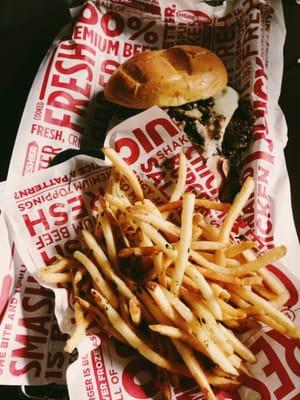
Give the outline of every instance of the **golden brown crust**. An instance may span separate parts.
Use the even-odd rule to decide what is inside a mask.
[[[224,65],[220,58],[212,52],[199,46],[185,45],[180,45],[164,50],[146,51],[131,58],[121,65],[111,77],[104,91],[105,97],[110,101],[130,108],[145,109],[154,105],[162,107],[178,106],[189,102],[208,98],[213,96],[222,90],[227,85],[227,73]]]

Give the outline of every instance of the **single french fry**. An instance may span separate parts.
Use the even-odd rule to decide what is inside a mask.
[[[177,254],[174,250],[173,246],[150,224],[139,220],[138,224],[143,231],[152,241],[158,248],[170,258],[173,260],[175,260]]]
[[[217,387],[223,390],[230,390],[232,391],[238,389],[238,388],[241,384],[241,382],[236,378],[219,376],[209,372],[206,372],[206,376],[208,381],[211,386]]]
[[[156,216],[163,217],[163,216],[156,204],[151,200],[149,198],[145,198],[143,202],[141,207],[145,210],[145,209],[149,212],[156,215]]]
[[[264,282],[275,294],[279,295],[287,290],[285,288],[283,285],[277,277],[270,271],[265,267],[263,267],[257,271],[259,275],[263,276]],[[249,250],[246,250],[242,253],[247,262],[255,261],[257,258],[255,252],[251,249],[247,249]]]
[[[72,282],[72,273],[68,272],[46,272],[42,270],[38,270],[37,275],[38,278],[43,282],[51,284],[64,283]]]
[[[105,195],[110,194],[115,194],[116,190],[116,185],[120,185],[119,184],[121,178],[121,174],[116,168],[112,168],[108,182],[106,187],[105,194]]]
[[[91,322],[91,318],[85,318],[81,309],[80,305],[75,303],[74,308],[75,318],[76,322],[76,326],[74,330],[69,339],[68,339],[64,348],[64,352],[65,351],[69,353],[72,353],[73,351],[78,345],[83,338],[85,334],[87,328]]]
[[[236,306],[240,308],[243,308],[248,307],[251,305],[235,293],[230,292],[230,302],[234,304]]]
[[[169,325],[159,324],[153,324],[148,327],[153,331],[158,333],[161,335],[174,339],[178,339],[184,342],[189,345],[196,350],[206,355],[208,355],[208,354],[204,346],[202,346],[200,342],[197,340],[193,334],[190,334],[180,328]]]
[[[286,327],[279,323],[274,319],[268,315],[264,314],[265,315],[256,315],[255,318],[263,323],[268,326],[283,334],[288,335],[288,333]]]
[[[208,270],[227,275],[233,275],[232,269],[231,269],[218,265],[217,264],[207,260],[202,254],[194,250],[190,250],[190,257],[195,263],[208,269]]]
[[[244,241],[242,242],[237,244],[233,244],[229,246],[226,250],[226,257],[227,257],[231,258],[236,256],[246,250],[249,249],[256,247],[256,243],[253,241]]]
[[[142,189],[136,176],[132,170],[128,165],[118,154],[114,149],[110,148],[102,148],[102,152],[104,153],[106,157],[110,159],[117,171],[119,171],[127,178],[133,189],[139,201],[144,199],[144,195]]]
[[[226,373],[220,368],[221,367],[216,366],[211,369],[211,373],[212,373],[218,376],[223,377],[227,377],[230,375]],[[238,370],[240,367],[241,362],[234,357],[230,357],[232,356],[228,357],[233,363],[237,364],[236,367]]]
[[[285,246],[279,246],[270,250],[266,253],[262,255],[255,260],[254,260],[242,265],[235,268],[229,269],[232,273],[235,276],[242,277],[251,273],[257,271],[261,268],[273,262],[278,260],[286,255],[287,250]]]
[[[288,300],[290,296],[287,290],[285,290],[285,291],[278,295],[276,295],[278,296],[269,302],[276,308],[279,309],[285,305]]]
[[[221,211],[226,212],[230,209],[231,205],[232,204],[226,203],[222,203],[218,201],[205,199],[196,199],[195,206],[204,208],[209,209],[217,210]],[[169,202],[159,206],[158,209],[162,212],[172,211],[178,209],[182,207],[182,200],[170,200]]]
[[[276,296],[272,291],[267,288],[263,286],[255,285],[251,285],[253,290],[259,295],[267,300],[273,300],[277,297]],[[263,280],[263,277],[260,276],[262,280]]]
[[[199,240],[201,241],[192,241],[191,246],[192,249],[195,250],[201,250],[206,251],[217,250],[225,248],[227,246],[226,244],[221,242],[207,241],[203,241]]]
[[[80,304],[82,308],[91,313],[99,319],[97,321],[99,325],[101,330],[106,334],[113,337],[117,340],[126,344],[128,344],[128,343],[114,328],[108,320],[104,313],[98,308],[84,299],[78,296],[74,296],[74,301]]]
[[[237,309],[231,306],[231,305],[219,298],[217,300],[221,308],[223,315],[225,319],[239,319],[237,320],[243,319],[247,317],[247,313],[242,309]]]
[[[73,351],[78,345],[85,334],[86,329],[90,323],[91,322],[90,318],[85,318],[83,309],[80,304],[75,302],[74,305],[74,316],[76,324],[75,328],[69,339],[68,339],[64,348],[66,352],[72,353]],[[73,277],[72,282],[74,296],[78,296],[79,292],[79,290],[74,278]]]
[[[229,357],[230,360],[233,366],[239,370],[241,367],[242,363],[242,359],[238,356],[236,354],[232,353]]]
[[[212,271],[208,269],[199,266],[199,265],[189,264],[194,266],[194,268],[202,274],[204,278],[214,282],[227,283],[238,285],[242,285],[243,283],[248,281],[248,278],[239,278],[235,276],[227,274],[219,273],[215,271]],[[254,281],[255,283],[259,283],[259,277],[258,280],[254,277]],[[249,277],[251,282],[253,277]],[[247,279],[244,282],[243,279]]]
[[[239,266],[242,264],[236,259],[230,258],[226,258],[225,261],[225,266],[230,268],[233,267]],[[214,262],[215,258],[215,256],[213,253],[209,253],[204,251],[198,251],[199,255],[200,254],[208,260],[208,261],[213,262]]]
[[[144,256],[148,256],[156,254],[160,252],[160,249],[156,246],[144,246],[142,247],[133,247],[123,248],[118,251],[118,257],[123,258],[127,258],[133,255],[139,257]]]
[[[200,289],[189,276],[185,275],[184,274],[183,280],[182,282],[184,287],[191,291],[195,293],[201,293],[201,291]],[[169,282],[168,285],[169,286],[170,286]]]
[[[170,201],[175,201],[179,200],[182,196],[184,192],[186,180],[187,172],[187,161],[185,156],[183,152],[181,152],[179,156],[179,164],[178,177],[176,185],[174,190],[170,198]]]
[[[242,308],[243,309],[241,310],[246,312],[248,317],[250,316],[265,315],[265,311],[253,305],[248,307]]]
[[[203,229],[203,235],[206,240],[219,241],[219,229],[212,225],[202,214],[198,213],[197,213],[194,218],[194,224],[199,227]]]
[[[223,223],[220,229],[219,236],[219,241],[221,242],[228,243],[229,241],[231,231],[234,223],[238,216],[241,214],[242,210],[246,203],[250,195],[254,189],[254,181],[252,177],[247,177],[240,191],[236,196],[230,209],[227,214]]]
[[[263,279],[261,276],[257,275],[252,275],[254,276],[248,276],[240,278],[241,284],[244,286],[253,286],[257,287],[257,288],[261,286],[262,288]]]
[[[88,271],[96,287],[108,300],[115,308],[118,308],[119,303],[117,298],[113,291],[104,278],[99,270],[96,266],[86,255],[81,252],[77,250],[73,254],[74,258],[80,262]]]
[[[192,238],[192,225],[194,208],[195,200],[195,195],[192,193],[186,193],[183,197],[183,205],[181,221],[180,239],[178,249],[177,256],[175,262],[175,266],[172,277],[171,287],[171,291],[177,295],[179,294],[185,270],[186,265],[188,260],[189,254]]]
[[[164,343],[166,352],[165,355],[172,361],[178,362],[178,359],[180,359],[180,357],[176,350],[174,345],[172,341],[168,338],[165,338],[165,339]],[[177,387],[179,386],[181,381],[181,377],[180,376],[173,373],[169,373],[170,382],[172,386],[173,387]]]
[[[107,250],[109,259],[115,271],[119,271],[119,266],[117,254],[117,250],[115,241],[111,225],[109,220],[106,214],[102,211],[101,207],[100,207],[98,216],[100,224],[101,224],[103,236],[105,240]]]
[[[65,270],[67,269],[75,263],[69,258],[63,257],[57,254],[54,256],[56,257],[56,261],[50,265],[48,266],[43,267],[40,269],[38,270],[44,273],[59,273],[67,271]]]
[[[161,287],[161,289],[167,298],[169,302],[183,319],[188,322],[193,322],[195,318],[195,317],[191,310],[186,304],[181,301],[179,297],[178,297],[172,292],[165,288]]]
[[[231,329],[235,330],[239,329],[241,325],[240,326],[240,321],[239,321],[232,319],[228,318],[230,319],[223,319],[223,321],[222,321],[224,325]]]
[[[212,282],[210,283],[211,287],[215,295],[223,300],[227,301],[231,298],[231,294],[224,288],[219,285],[219,284]]]
[[[96,217],[96,220],[94,229],[93,233],[95,237],[99,242],[103,240],[103,235],[102,228],[99,217],[100,214],[98,213]]]
[[[121,198],[114,195],[108,194],[106,194],[105,197],[106,201],[107,200],[111,207],[114,207],[119,210],[124,214],[126,215],[127,213],[127,208],[133,206],[127,198]]]
[[[193,229],[192,240],[195,241],[200,240],[202,237],[203,232],[202,228],[199,227],[195,225],[193,225]]]
[[[154,266],[155,272],[156,270],[157,279],[160,285],[164,286],[162,287],[167,287],[166,273],[164,263],[163,265],[164,256],[162,252],[158,253],[160,254],[155,255],[153,259]]]
[[[157,215],[145,212],[143,213],[138,213],[134,212],[133,207],[131,207],[127,209],[127,210],[132,219],[137,222],[137,220],[139,220],[150,224],[157,229],[160,230],[165,233],[173,236],[176,241],[180,235],[180,228],[176,225],[169,221],[164,219],[162,216],[157,216]]]
[[[159,367],[157,367],[157,372],[160,390],[161,390],[163,400],[172,400],[172,388],[169,373],[165,370]],[[166,357],[166,351],[165,345],[163,342],[163,338],[161,337],[155,337],[153,341],[154,343],[154,340],[157,344],[158,349],[159,353]]]
[[[210,386],[202,367],[199,362],[194,355],[193,350],[183,343],[177,339],[173,339],[173,342],[178,352],[181,356],[192,375],[197,383],[201,389],[207,400],[215,400],[216,398]]]
[[[227,268],[216,264],[209,261],[199,253],[191,250],[190,254],[192,259],[199,265],[203,266],[208,269],[212,271],[221,273],[225,275],[230,275],[238,277],[243,277],[249,274],[258,270],[266,265],[275,261],[283,257],[286,253],[286,246],[280,246],[272,249],[258,258],[254,260],[236,267],[232,268]]]
[[[170,198],[170,203],[178,202],[179,200],[182,196],[184,192],[186,180],[187,172],[187,161],[185,156],[183,152],[181,152],[179,158],[179,164],[178,177],[176,185],[172,194]],[[163,212],[163,216],[166,220],[167,219],[169,215],[169,211],[175,210],[174,209],[174,208],[162,210],[159,207],[160,211],[165,211]]]
[[[129,313],[131,317],[132,322],[136,325],[139,325],[141,322],[142,316],[142,312],[140,303],[137,299],[135,295],[134,297],[130,298],[129,301]]]
[[[139,246],[144,247],[151,247],[151,246],[155,248],[155,245],[154,247],[153,243],[149,237],[141,230],[140,232],[141,238],[141,242],[140,240]]]
[[[236,196],[230,209],[227,214],[223,223],[220,228],[218,240],[225,243],[229,243],[230,235],[233,225],[238,216],[241,214],[242,210],[246,203],[250,195],[254,189],[254,181],[252,177],[247,177],[240,191]],[[218,250],[216,253],[216,263],[220,265],[225,265],[225,252],[222,250]]]
[[[130,317],[128,304],[127,303],[125,299],[121,296],[120,295],[119,304],[119,308],[120,314],[124,321],[132,328],[131,322],[132,322]]]
[[[75,284],[77,284],[81,281],[82,281],[86,272],[86,271],[82,266],[78,266],[74,276],[74,280]]]
[[[246,376],[251,377],[251,374],[247,366],[243,363],[242,363],[239,368],[239,372],[240,371],[242,375]]]

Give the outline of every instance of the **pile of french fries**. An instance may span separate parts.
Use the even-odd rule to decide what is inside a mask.
[[[235,390],[241,384],[243,376],[250,373],[246,363],[256,363],[256,357],[238,338],[237,333],[253,328],[259,328],[264,324],[292,338],[300,339],[300,330],[279,309],[287,302],[288,294],[282,284],[265,266],[285,256],[286,248],[280,245],[257,258],[253,241],[240,241],[232,234],[232,228],[254,188],[254,180],[248,177],[232,205],[216,201],[196,198],[194,194],[184,192],[188,166],[184,155],[180,154],[178,180],[168,203],[158,205],[145,198],[140,184],[135,174],[112,148],[104,148],[103,153],[112,161],[113,167],[105,195],[100,197],[96,225],[93,233],[83,229],[80,237],[81,249],[74,252],[72,257],[57,256],[56,262],[39,270],[38,275],[41,281],[63,285],[72,289],[76,327],[65,347],[66,352],[72,352],[87,331],[97,328],[103,333],[134,348],[143,356],[157,366],[163,399],[172,399],[172,385],[178,385],[182,376],[194,379],[207,399],[216,399],[212,387]],[[212,225],[203,214],[204,209],[222,210],[226,217],[219,228]],[[121,179],[126,179],[135,193],[136,201],[130,201],[120,186]]]

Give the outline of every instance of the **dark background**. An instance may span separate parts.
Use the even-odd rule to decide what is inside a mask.
[[[59,31],[70,18],[67,3],[62,0],[28,0],[24,1],[0,0],[0,43],[1,47],[0,78],[0,106],[1,126],[0,163],[0,180],[5,180],[15,137],[28,93],[37,70],[48,48]],[[300,63],[300,6],[293,0],[283,0],[287,31],[287,37],[284,54],[285,64],[280,104],[285,114],[288,126],[288,144],[285,150],[291,186],[294,215],[299,237],[300,232],[300,153],[298,154],[300,147],[300,66],[297,62],[298,57]],[[19,399],[16,388],[0,387],[0,398],[11,399]]]
[[[291,185],[292,201],[296,226],[298,234],[298,238],[300,238],[300,153],[298,154],[300,147],[300,122],[299,124],[300,114],[300,6],[294,1],[283,0],[287,32],[287,36],[284,51],[284,71],[280,101],[279,102],[285,115],[288,127],[288,143],[285,152],[290,180]],[[299,63],[297,64],[298,59]]]

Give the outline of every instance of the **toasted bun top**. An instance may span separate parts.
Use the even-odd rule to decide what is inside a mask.
[[[224,65],[220,58],[212,52],[199,46],[185,45],[179,45],[164,50],[146,51],[129,59],[116,70],[108,82],[104,92],[106,98],[112,102],[130,108],[145,109],[154,105],[162,107],[178,106],[190,102],[211,97],[224,89],[227,83],[227,73]]]

